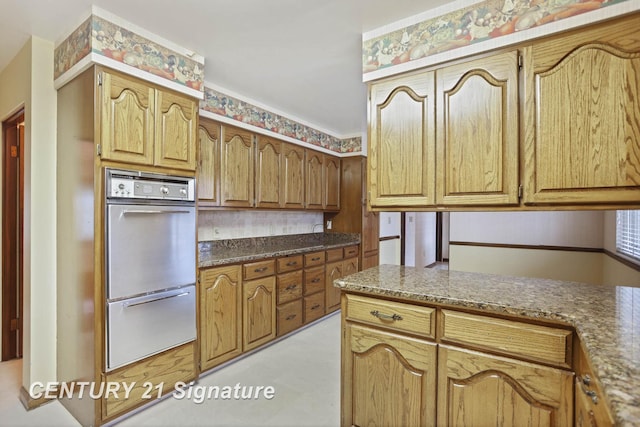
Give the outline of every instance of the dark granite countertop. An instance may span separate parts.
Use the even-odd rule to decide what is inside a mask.
[[[360,235],[356,233],[328,233],[315,233],[236,239],[216,240],[200,242],[198,246],[199,256],[198,268],[204,268],[236,263],[256,261],[260,259],[283,256],[355,245],[360,243]]]
[[[640,426],[640,288],[590,285],[582,283],[518,277],[383,265],[360,272],[335,281],[334,285],[348,291],[478,309],[491,313],[506,314],[564,322],[574,327],[590,358],[592,366],[602,385],[605,399],[610,407],[617,426]]]

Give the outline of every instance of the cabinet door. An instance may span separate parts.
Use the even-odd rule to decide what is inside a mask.
[[[243,129],[227,126],[222,126],[221,151],[220,165],[221,173],[221,206],[246,207],[252,207],[254,200],[254,157],[253,134]]]
[[[436,418],[435,410],[436,376],[436,344],[415,338],[348,323],[345,328],[342,357],[342,426],[434,426]]]
[[[290,208],[303,209],[305,200],[305,165],[304,148],[299,147],[292,144],[282,143],[282,167],[280,175],[282,208]]]
[[[547,426],[571,426],[573,422],[573,373],[553,368],[441,345],[438,351],[438,425],[482,426],[491,425],[512,426],[534,425]]]
[[[436,71],[437,93],[436,119],[437,123],[437,173],[436,204],[445,205],[517,205],[519,181],[518,168],[519,127],[518,110],[518,52],[512,51],[443,68]]]
[[[220,184],[219,180],[220,136],[220,126],[214,122],[204,118],[200,118],[198,133],[199,148],[198,173],[197,183],[198,189],[198,198],[202,204],[215,206],[219,205],[219,192]]]
[[[340,200],[341,166],[340,158],[334,156],[324,155],[324,162],[325,188],[324,192],[325,196],[324,205],[325,210],[340,210]]]
[[[257,148],[255,193],[256,197],[256,207],[267,208],[279,208],[281,201],[281,187],[280,183],[281,177],[280,173],[282,161],[281,142],[271,138],[260,136],[258,139]]]
[[[639,141],[640,113],[640,34],[637,30],[639,18],[635,15],[612,24],[601,25],[592,30],[573,31],[545,42],[533,44],[525,56],[527,129],[525,143],[525,204],[620,203],[638,202],[640,191],[640,145]]]
[[[340,305],[340,299],[341,291],[333,285],[333,282],[338,279],[343,277],[343,261],[338,261],[326,264],[325,283],[325,305],[327,313],[338,309]]]
[[[343,277],[346,276],[357,273],[358,271],[358,259],[357,257],[355,258],[351,258],[343,261]]]
[[[154,165],[177,169],[181,169],[194,171],[196,167],[196,144],[198,109],[198,104],[194,99],[171,92],[159,90],[156,93],[156,137],[154,153]]]
[[[428,206],[435,204],[435,166],[434,77],[433,72],[419,73],[387,80],[371,85],[369,102],[370,114],[368,166],[368,190],[370,207]]]
[[[241,267],[236,265],[205,270],[201,271],[201,277],[199,303],[200,320],[199,333],[201,369],[204,371],[242,354],[242,321],[241,312],[242,308]]]
[[[324,204],[325,179],[324,172],[324,155],[316,151],[305,149],[306,167],[305,180],[306,178],[305,193],[306,202],[304,207],[307,209],[311,209],[324,210]]]
[[[275,286],[276,280],[274,276],[267,277],[243,283],[243,346],[245,351],[250,350],[271,340],[276,336],[276,299]]]
[[[102,81],[100,104],[101,123],[100,128],[100,140],[102,148],[101,158],[128,163],[151,165],[153,162],[155,93],[154,89],[139,81],[119,74],[101,71]]]

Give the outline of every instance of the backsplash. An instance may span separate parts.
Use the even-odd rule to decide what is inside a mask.
[[[198,215],[198,240],[203,241],[225,239],[232,239],[281,235],[303,234],[323,231],[323,212],[275,211],[200,211]]]

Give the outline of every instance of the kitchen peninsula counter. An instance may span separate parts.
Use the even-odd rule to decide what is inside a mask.
[[[310,233],[293,235],[217,240],[200,242],[198,246],[199,255],[198,268],[206,268],[235,263],[243,263],[267,258],[291,255],[307,252],[318,251],[360,244],[360,235],[356,233]]]
[[[384,265],[360,272],[335,281],[334,285],[345,291],[413,302],[481,311],[489,315],[493,314],[522,317],[535,320],[568,324],[574,328],[591,362],[592,367],[602,386],[605,399],[617,425],[625,426],[640,425],[640,288],[599,286],[573,282],[429,269]]]

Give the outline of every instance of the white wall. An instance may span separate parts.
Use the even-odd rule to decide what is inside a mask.
[[[33,381],[47,382],[56,380],[56,245],[55,241],[56,219],[56,92],[53,86],[53,43],[38,38],[33,36],[11,62],[0,74],[0,118],[4,120],[23,106],[25,110],[25,162],[24,235],[24,269],[23,273],[24,293],[23,332],[24,336],[23,353],[23,385],[27,390]]]
[[[198,216],[198,240],[203,241],[223,239],[231,239],[280,235],[301,234],[323,231],[323,212],[315,212],[286,211],[282,212],[272,211],[201,211]]]
[[[380,224],[379,235],[381,237],[396,236],[400,236],[401,232],[401,212],[380,212],[379,217],[379,226]]]
[[[407,212],[405,216],[405,266],[423,267],[432,264],[436,261],[436,214],[432,212]]]

